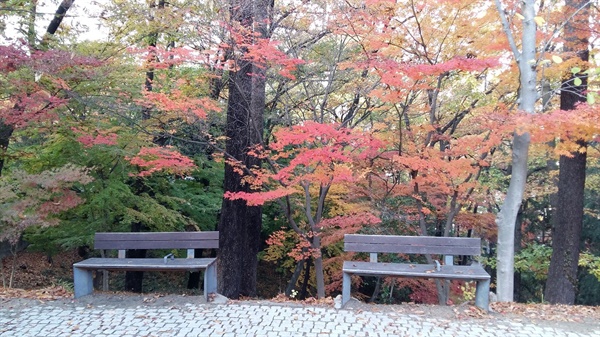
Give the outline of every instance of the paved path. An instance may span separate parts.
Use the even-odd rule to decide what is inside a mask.
[[[49,303],[37,305],[33,301],[31,305],[0,308],[0,337],[40,336],[44,337],[59,336],[105,336],[272,336],[391,336],[470,336],[534,336],[547,337],[562,336],[566,337],[587,336],[600,337],[600,325],[591,326],[583,331],[571,332],[565,328],[523,323],[502,319],[460,320],[436,319],[415,315],[410,315],[384,310],[378,312],[357,310],[340,310],[322,307],[299,307],[270,304],[187,304],[179,306],[141,306],[126,308],[108,305],[92,306],[60,306]]]

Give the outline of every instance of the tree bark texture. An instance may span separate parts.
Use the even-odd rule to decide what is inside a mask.
[[[515,241],[514,232],[517,215],[521,205],[527,176],[527,172],[528,150],[531,136],[527,133],[519,135],[516,132],[513,137],[513,146],[511,179],[505,200],[500,212],[498,214],[496,221],[498,228],[497,267],[497,290],[498,300],[502,302],[509,302],[513,301],[514,287],[514,249]]]
[[[223,201],[218,229],[220,233],[220,239],[218,257],[218,284],[220,293],[229,298],[236,299],[242,296],[256,297],[256,290],[258,259],[257,255],[260,248],[260,235],[262,224],[262,214],[261,207],[249,206],[243,200],[229,200],[225,198]],[[260,167],[261,159],[247,155],[248,150],[262,142],[263,124],[263,112],[265,104],[265,66],[253,63],[242,56],[236,60],[237,65],[236,70],[230,72],[228,105],[227,109],[226,144],[227,155],[244,167]],[[231,0],[231,20],[248,32],[251,28],[262,37],[266,37],[267,12],[270,1]],[[229,161],[225,166],[224,191],[229,192],[250,191],[250,186],[243,182],[244,175],[239,173],[240,166],[237,168]]]
[[[515,241],[514,236],[516,219],[522,202],[527,176],[530,135],[517,129],[513,136],[512,153],[512,171],[508,190],[504,202],[496,219],[498,230],[497,265],[497,289],[498,301],[505,302],[513,302],[514,286],[514,249]],[[522,2],[523,27],[521,43],[522,51],[518,52],[510,28],[505,24],[506,20],[504,12],[498,0],[496,3],[502,19],[505,32],[508,37],[520,71],[519,110],[528,113],[535,113],[535,103],[538,97],[536,87],[537,83],[535,63],[536,57],[536,24],[534,20],[535,14],[535,0],[526,0]]]
[[[66,14],[66,13],[72,5],[74,1],[75,0],[63,0],[57,9],[54,17],[47,28],[47,29],[46,33],[50,35],[54,35],[60,25]]]
[[[325,298],[325,293],[324,274],[323,263],[322,252],[319,256],[314,259],[315,271],[316,282],[317,288],[317,294],[318,298]],[[314,249],[319,249],[321,252],[321,237],[317,236],[313,238],[312,245]]]
[[[241,295],[248,296],[255,296],[257,259],[261,226],[261,207],[249,206],[242,200],[230,200],[225,198],[222,205],[220,222],[218,228],[220,235],[218,258],[218,276],[219,292],[226,297],[236,299]],[[226,143],[226,152],[247,167],[260,165],[260,161],[256,158],[248,156],[247,152],[251,146],[260,142],[258,131],[262,132],[262,111],[251,111],[252,87],[252,63],[241,60],[238,72],[231,74],[229,89],[229,101],[227,110]],[[242,181],[243,177],[232,164],[225,164],[224,189],[229,192],[250,191],[249,186]]]
[[[585,176],[586,164],[586,153],[573,153],[573,157],[561,156],[559,162],[560,166],[558,188],[558,204],[554,219],[552,242],[553,249],[545,292],[545,300],[551,303],[574,304],[577,290],[577,276],[581,234],[583,217]]]
[[[580,139],[576,142],[580,147],[581,151],[571,153],[572,156],[561,156],[559,160],[559,176],[557,198],[558,202],[553,220],[552,243],[553,249],[545,291],[545,299],[549,302],[555,304],[574,304],[577,292],[578,278],[577,274],[580,249],[580,242],[583,220],[584,194],[586,173],[587,147],[586,140]],[[586,33],[586,26],[579,30],[577,26],[583,20],[587,21],[589,15],[587,10],[588,2],[580,0],[567,0],[566,5],[571,8],[567,13],[574,12],[582,8],[565,26],[564,35],[566,42],[564,48],[566,52],[575,52],[580,59],[587,62],[589,58],[588,43],[589,32]],[[579,102],[586,102],[587,79],[585,75],[569,73],[571,78],[561,84],[560,105],[561,110],[573,110]],[[574,80],[578,76],[581,80],[581,85],[575,87]]]

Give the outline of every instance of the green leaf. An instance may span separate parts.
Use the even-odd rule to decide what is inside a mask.
[[[582,85],[582,81],[581,78],[577,77],[576,77],[573,82],[575,86],[580,86]]]
[[[592,92],[588,93],[587,98],[587,103],[591,105],[594,104],[595,104],[595,100],[594,93],[590,93]]]
[[[572,73],[575,74],[579,73],[581,70],[581,68],[579,67],[573,67],[571,70]]]
[[[558,64],[563,62],[563,59],[560,57],[556,55],[554,55],[553,54],[552,59],[553,62]]]

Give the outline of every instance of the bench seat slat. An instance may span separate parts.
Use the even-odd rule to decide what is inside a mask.
[[[344,251],[363,252],[422,254],[438,254],[461,255],[480,255],[481,251],[481,242],[479,238],[434,237],[397,236],[391,235],[372,235],[346,234],[344,240]]]
[[[219,242],[219,235],[217,231],[208,231],[206,232],[146,232],[124,233],[96,233],[94,243],[94,249],[194,249],[217,249]]]
[[[163,258],[126,258],[122,259],[106,258],[91,258],[74,264],[74,267],[82,269],[99,270],[97,269],[110,270],[145,271],[172,271],[176,270],[187,271],[202,271],[215,262],[216,258],[203,258],[187,259],[185,258],[169,259],[165,265]]]
[[[219,239],[219,231],[201,231],[199,232],[101,232],[95,233],[96,239],[103,240],[119,241],[142,240],[163,240],[166,235],[172,240],[177,241],[185,240],[183,241],[190,241],[202,239]]]
[[[474,253],[474,249],[472,247],[438,246],[434,247],[430,246],[419,246],[415,245],[411,246],[402,246],[400,247],[393,244],[360,244],[353,244],[351,249],[346,249],[346,251],[362,252],[393,253],[416,254],[455,255],[479,255],[480,247],[477,248],[477,253]]]
[[[365,276],[394,276],[439,278],[446,279],[469,280],[483,280],[490,279],[490,275],[479,265],[462,266],[446,265],[442,265],[440,271],[436,271],[436,264],[415,264],[393,263],[375,263],[359,261],[345,261],[343,265],[343,271],[346,273]]]
[[[173,241],[128,241],[96,242],[94,246],[97,249],[114,249],[119,250],[123,249],[127,250],[132,249],[197,249],[214,249],[218,248],[218,240],[214,240],[214,242],[202,241],[183,241],[179,242]]]

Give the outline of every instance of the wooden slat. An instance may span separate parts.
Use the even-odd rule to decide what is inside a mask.
[[[96,233],[96,238],[101,239],[106,239],[118,241],[153,240],[164,240],[165,237],[171,240],[191,240],[214,239],[219,239],[219,231],[201,231],[199,232],[104,232]]]
[[[211,249],[218,248],[219,235],[217,231],[211,231],[207,232],[147,232],[125,233],[96,233],[94,245],[95,249]]]
[[[481,242],[479,238],[436,237],[414,236],[371,235],[346,234],[344,240],[344,247],[346,251],[359,252],[397,253],[418,254],[478,255],[481,255]]]
[[[347,273],[366,276],[392,276],[415,277],[473,280],[483,280],[491,278],[480,265],[462,266],[442,265],[440,271],[436,271],[436,266],[433,264],[412,264],[390,263],[374,263],[358,261],[345,261],[343,265],[343,271]]]
[[[200,271],[207,268],[211,264],[215,262],[216,258],[200,258],[192,259],[182,258],[170,260],[165,264],[163,258],[127,258],[123,259],[105,258],[91,258],[74,264],[74,267],[85,269],[99,270],[97,269],[110,270],[147,271],[172,271],[176,270],[187,271]]]

